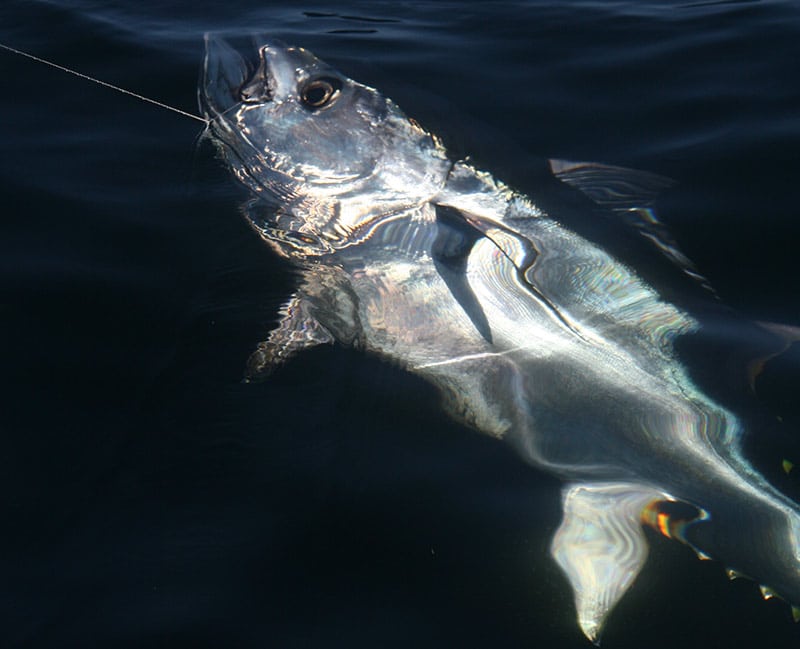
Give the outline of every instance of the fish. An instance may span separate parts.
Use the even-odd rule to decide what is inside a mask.
[[[572,589],[577,623],[588,640],[598,643],[607,618],[634,582],[648,555],[647,528],[690,546],[700,558],[720,561],[730,577],[747,576],[759,584],[764,598],[779,597],[788,602],[796,622],[800,617],[800,507],[764,477],[743,454],[744,421],[701,389],[678,353],[675,343],[700,331],[700,320],[612,250],[566,225],[556,206],[524,195],[465,159],[452,159],[442,142],[375,89],[352,80],[305,49],[260,37],[243,53],[221,38],[208,35],[198,98],[211,141],[235,178],[250,191],[242,210],[247,221],[269,247],[298,271],[297,288],[280,310],[278,323],[247,360],[246,380],[263,380],[301,351],[333,342],[384,358],[427,380],[440,391],[444,408],[458,422],[510,444],[529,464],[562,480],[562,518],[550,544],[550,553]],[[583,197],[587,207],[619,215],[652,242],[663,258],[708,290],[707,283],[654,216],[653,201],[671,182],[655,174],[595,163],[550,160],[552,181]]]

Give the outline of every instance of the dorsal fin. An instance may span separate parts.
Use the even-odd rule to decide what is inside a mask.
[[[706,278],[702,276],[692,261],[679,249],[675,240],[666,226],[658,220],[652,205],[659,194],[674,184],[671,179],[653,173],[597,163],[550,159],[549,164],[553,175],[563,182],[579,190],[597,204],[607,208],[651,243],[668,259],[693,280],[716,297],[715,292]]]

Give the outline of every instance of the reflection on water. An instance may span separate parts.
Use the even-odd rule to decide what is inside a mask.
[[[243,197],[199,138],[197,123],[5,54],[0,173],[5,209],[0,244],[5,375],[3,401],[5,521],[0,597],[7,605],[6,645],[17,647],[184,645],[199,646],[433,646],[584,647],[567,582],[547,552],[561,518],[558,481],[520,461],[510,447],[464,429],[442,414],[436,393],[421,378],[357,352],[327,345],[298,356],[263,383],[241,383],[244,361],[271,328],[298,278],[253,235],[237,208]],[[759,361],[786,346],[751,322],[796,324],[796,195],[798,135],[798,13],[793,3],[723,3],[691,7],[660,3],[350,3],[342,7],[196,3],[176,13],[173,4],[8,1],[0,9],[1,41],[192,112],[206,30],[242,38],[255,29],[310,48],[359,81],[379,88],[445,141],[450,152],[503,179],[564,225],[624,260],[677,311],[628,311],[630,327],[647,332],[645,348],[691,320],[701,329],[674,342],[693,384],[724,412],[735,412],[744,432],[745,458],[797,501],[797,343],[764,364]],[[618,647],[661,646],[795,647],[798,633],[783,602],[761,603],[753,582],[725,580],[722,561],[698,562],[693,552],[646,529],[650,558],[606,625],[603,641]],[[658,203],[660,219],[721,297],[717,305],[626,224],[585,210],[586,203],[550,182],[547,164],[531,154],[646,169],[677,181]],[[689,523],[685,536],[698,547],[719,547],[717,559],[742,552],[727,545],[747,530],[769,530],[776,519],[731,508],[727,487],[698,504],[712,511],[709,539]],[[515,268],[497,251],[520,242],[488,229],[475,251],[487,264],[485,297],[524,289]],[[617,317],[603,294],[634,297],[609,269],[589,292],[601,314],[594,326]],[[463,293],[453,312],[482,341],[495,336]],[[564,404],[581,433],[616,414],[613,400],[595,413]],[[563,395],[545,389],[565,380],[556,363],[549,375],[524,387],[563,405]],[[713,436],[723,429],[689,411],[671,425]],[[553,332],[585,322],[540,305]],[[425,244],[409,233],[397,248],[428,250],[439,234],[423,225]],[[592,439],[585,456],[619,447],[622,432]],[[459,258],[440,251],[436,277],[451,271],[451,301]],[[632,477],[663,467],[664,448],[654,461],[629,462]],[[557,440],[551,450],[585,466],[585,458]],[[781,538],[764,533],[753,540],[763,550]],[[666,425],[657,411],[653,430]]]

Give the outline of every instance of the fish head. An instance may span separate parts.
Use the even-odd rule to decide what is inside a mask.
[[[345,241],[358,229],[379,216],[415,206],[429,199],[444,185],[450,165],[443,148],[436,139],[404,115],[395,103],[372,88],[351,80],[303,48],[287,46],[277,41],[257,41],[252,62],[222,40],[208,37],[199,99],[212,135],[237,178],[259,196],[282,208],[278,227],[327,241],[333,248]]]

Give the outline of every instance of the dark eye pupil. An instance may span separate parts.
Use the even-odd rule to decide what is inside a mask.
[[[325,103],[325,102],[332,92],[330,86],[319,83],[306,90],[305,99],[308,104],[315,106],[319,106]]]
[[[311,108],[320,108],[331,102],[334,98],[340,86],[340,84],[334,80],[322,79],[318,79],[308,83],[303,89],[301,93],[301,98],[306,107]]]

